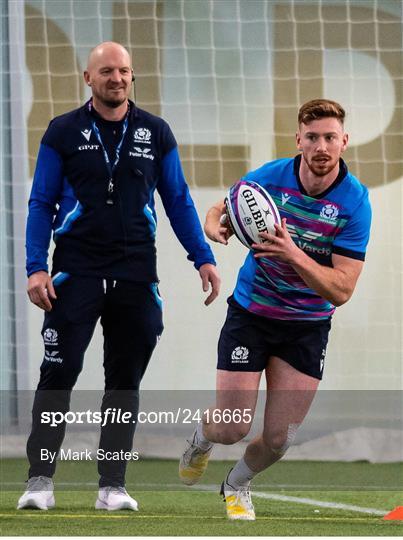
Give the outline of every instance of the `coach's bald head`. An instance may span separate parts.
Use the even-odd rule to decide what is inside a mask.
[[[91,87],[94,106],[100,113],[99,108],[105,107],[114,109],[122,106],[127,100],[131,89],[133,72],[131,60],[129,52],[120,44],[112,41],[108,41],[100,44],[91,50],[88,59],[87,68],[84,72],[84,78],[87,85]]]
[[[131,68],[131,60],[130,55],[126,48],[120,44],[116,42],[111,41],[107,41],[99,44],[91,50],[88,57],[87,66],[87,72],[97,68],[99,64],[111,59],[117,60],[115,59],[119,58],[124,63],[125,63]]]

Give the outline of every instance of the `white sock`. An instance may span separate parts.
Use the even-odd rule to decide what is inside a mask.
[[[209,450],[213,445],[213,443],[207,439],[206,438],[203,433],[203,423],[199,423],[196,428],[195,439],[195,443],[203,450]]]
[[[243,458],[238,461],[234,467],[230,472],[226,480],[226,484],[233,488],[237,490],[243,487],[248,487],[251,481],[258,473],[250,469]]]

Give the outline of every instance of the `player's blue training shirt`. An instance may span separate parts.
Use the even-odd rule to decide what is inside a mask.
[[[157,221],[154,205],[154,192],[158,191],[175,233],[197,268],[206,263],[216,264],[211,250],[204,238],[198,217],[183,174],[176,141],[167,123],[160,118],[138,108],[131,101],[127,117],[120,122],[109,122],[101,118],[92,107],[91,100],[83,106],[52,120],[41,142],[29,204],[26,240],[28,276],[40,270],[48,271],[47,258],[52,229],[55,245],[52,275],[60,272],[121,280],[157,282],[155,237]]]
[[[326,191],[314,197],[307,195],[299,178],[300,155],[294,159],[281,159],[270,162],[248,174],[242,179],[256,182],[266,189],[273,198],[278,208],[281,218],[287,218],[287,228],[295,243],[309,256],[322,265],[332,266],[331,254],[337,254],[359,260],[364,260],[366,248],[369,238],[371,211],[367,188],[349,172],[343,160],[340,160],[340,171],[338,177]],[[242,307],[256,314],[275,319],[288,320],[319,320],[329,318],[335,310],[335,306],[308,287],[292,266],[275,258],[255,259],[250,251],[240,271],[233,297]]]

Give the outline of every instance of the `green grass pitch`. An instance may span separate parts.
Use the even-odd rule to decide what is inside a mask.
[[[169,460],[145,460],[129,463],[126,488],[139,504],[139,512],[108,512],[94,510],[97,487],[96,462],[60,462],[55,478],[56,490],[56,508],[47,512],[29,510],[15,511],[16,503],[23,490],[27,464],[23,459],[7,459],[0,462],[1,507],[0,512],[1,532],[3,536],[293,536],[401,536],[403,532],[403,521],[384,521],[381,516],[354,511],[350,506],[388,511],[403,504],[403,473],[401,464],[335,463],[323,462],[280,462],[259,476],[254,483],[254,491],[260,494],[282,495],[286,497],[312,500],[309,505],[289,500],[274,500],[253,496],[257,517],[256,522],[228,522],[225,516],[225,507],[216,490],[232,464],[228,462],[211,462],[202,483],[194,488],[181,486],[177,477],[177,462]],[[344,504],[343,508],[317,506],[314,501]]]

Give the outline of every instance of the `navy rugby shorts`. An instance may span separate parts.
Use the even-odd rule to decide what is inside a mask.
[[[277,356],[299,371],[320,380],[322,379],[326,350],[331,323],[330,319],[315,321],[286,321],[269,319],[249,312],[230,298],[226,321],[221,331],[218,346],[218,358],[217,369],[230,371],[253,372],[263,371],[267,366],[270,356]]]

